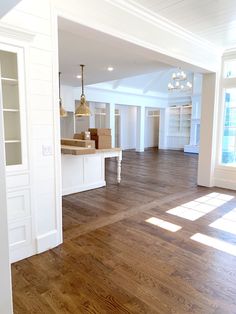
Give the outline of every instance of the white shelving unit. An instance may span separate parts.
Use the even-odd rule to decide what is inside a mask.
[[[0,44],[0,113],[3,117],[4,125],[4,136],[7,178],[7,195],[8,217],[9,241],[11,262],[13,262],[32,255],[35,248],[32,231],[31,199],[30,172],[28,162],[27,126],[25,97],[24,76],[25,71],[24,66],[24,48],[4,44]]]
[[[180,150],[184,149],[184,145],[189,144],[191,126],[192,106],[189,104],[185,105],[168,107],[168,120],[167,143],[167,148],[170,149]]]
[[[21,165],[23,160],[22,156],[21,133],[21,118],[19,92],[18,76],[18,72],[17,53],[6,51],[0,50],[1,71],[0,69],[1,87],[2,103],[4,123],[5,141],[6,166],[12,166]]]

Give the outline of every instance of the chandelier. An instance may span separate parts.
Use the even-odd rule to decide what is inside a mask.
[[[168,83],[168,91],[190,91],[192,88],[192,83],[187,80],[187,76],[185,72],[184,71],[179,69],[179,71],[173,73],[171,79],[172,77],[172,81]]]

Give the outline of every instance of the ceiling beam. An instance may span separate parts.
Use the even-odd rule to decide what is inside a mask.
[[[120,80],[115,80],[112,85],[112,89],[115,90],[121,85],[122,79],[118,79]]]
[[[159,73],[153,78],[148,81],[148,82],[144,87],[142,92],[144,93],[142,94],[146,94],[149,90],[150,91],[151,86],[157,81],[163,72],[162,70],[161,72],[157,72]]]

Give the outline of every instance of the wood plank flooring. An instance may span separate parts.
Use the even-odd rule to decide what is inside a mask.
[[[151,150],[144,153],[137,153],[133,151],[124,152],[122,167],[122,181],[120,185],[116,185],[116,162],[110,159],[106,164],[107,187],[63,197],[63,213],[64,241],[63,245],[37,256],[12,264],[14,300],[14,314],[39,313],[161,313],[232,314],[236,313],[236,245],[236,221],[234,211],[236,207],[236,193],[228,190],[203,188],[196,185],[197,163],[197,156],[171,151],[159,151]],[[195,234],[203,234],[222,241],[224,248],[233,251],[229,253],[223,251],[190,239]],[[235,223],[235,233],[217,229],[208,225],[230,212],[230,224]],[[166,229],[169,225],[160,226],[148,222],[150,218],[158,219],[157,223],[169,222],[182,228],[173,233]],[[174,214],[166,212],[177,207]]]

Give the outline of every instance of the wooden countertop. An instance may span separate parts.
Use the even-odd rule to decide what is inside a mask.
[[[120,151],[123,149],[119,148],[101,149],[87,148],[75,146],[65,145],[61,145],[61,150],[62,154],[82,155],[91,154],[100,153],[115,152]]]
[[[112,152],[121,151],[122,149],[118,147],[114,147],[116,148],[102,149],[96,149],[96,153],[105,152]]]

